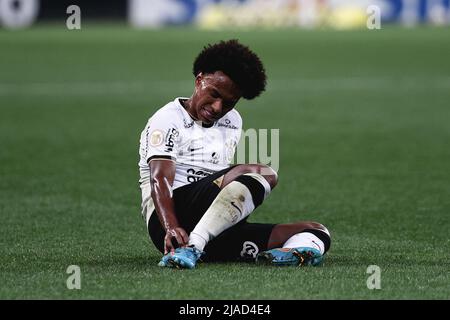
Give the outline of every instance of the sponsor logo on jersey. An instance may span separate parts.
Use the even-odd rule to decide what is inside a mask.
[[[195,170],[194,168],[190,168],[188,169],[187,170],[187,182],[191,183],[196,182],[212,174],[212,172],[208,172],[205,170]]]
[[[179,133],[175,128],[171,128],[168,133],[166,138],[166,142],[165,147],[166,147],[165,151],[168,152],[172,152],[174,147],[174,140],[178,137]]]
[[[199,142],[195,141],[191,141],[188,147],[187,146],[187,150],[188,154],[190,151],[191,153],[197,151],[204,149],[204,146]]]
[[[256,258],[257,254],[259,253],[259,249],[257,245],[253,242],[249,241],[245,241],[243,244],[243,248],[240,254],[242,258]]]
[[[239,128],[232,124],[230,120],[228,119],[226,119],[222,122],[218,122],[218,127],[224,127],[230,129],[239,129]]]
[[[154,130],[150,135],[150,145],[154,147],[160,146],[163,142],[164,133],[160,130]]]
[[[219,162],[220,155],[216,152],[214,152],[211,154],[211,158],[210,162],[214,164],[218,164]]]

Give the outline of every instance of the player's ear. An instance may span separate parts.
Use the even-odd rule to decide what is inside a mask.
[[[198,73],[195,79],[195,86],[198,87],[200,86],[202,81],[203,81],[204,77],[203,73],[201,72],[199,73]]]

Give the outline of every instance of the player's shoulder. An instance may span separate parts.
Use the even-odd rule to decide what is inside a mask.
[[[150,120],[155,121],[166,121],[175,122],[182,121],[183,117],[183,114],[180,107],[179,97],[174,100],[169,102],[165,105],[157,110],[151,117]]]
[[[220,128],[220,126],[224,126],[231,129],[241,129],[242,127],[242,118],[240,114],[236,109],[232,109],[232,110],[228,112],[225,116],[220,119],[218,124]]]
[[[240,121],[242,124],[242,118],[240,114],[237,109],[232,109],[231,111],[226,114],[229,115],[233,120]]]

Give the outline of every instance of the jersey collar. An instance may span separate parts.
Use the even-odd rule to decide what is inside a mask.
[[[213,127],[216,123],[217,121],[211,124],[206,124],[201,121],[198,121],[191,117],[191,115],[189,114],[181,103],[180,100],[187,100],[190,98],[182,97],[177,97],[174,101],[177,106],[181,109],[184,114],[184,115],[193,120],[195,124],[200,126],[204,128],[209,128]]]

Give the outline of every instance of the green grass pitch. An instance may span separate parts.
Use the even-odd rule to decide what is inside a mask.
[[[124,298],[155,299],[450,299],[450,222],[450,28],[409,29],[385,28],[375,31],[279,31],[211,32],[176,29],[153,31],[136,31],[118,26],[83,26],[81,31],[67,31],[64,24],[14,32],[0,30],[0,227],[0,299],[96,299]],[[243,116],[245,128],[280,128],[280,183],[268,200],[251,216],[250,221],[270,223],[315,220],[328,226],[334,240],[322,268],[277,268],[235,263],[225,264],[202,264],[195,270],[170,270],[157,268],[160,255],[149,241],[140,214],[140,194],[137,168],[139,135],[149,117],[156,109],[177,96],[190,96],[193,87],[192,60],[205,43],[236,37],[259,53],[266,66],[269,78],[267,91],[253,102],[241,101],[237,107]],[[67,290],[68,265],[78,265],[81,270],[81,290]],[[369,290],[366,284],[370,264],[381,268],[381,290]]]

